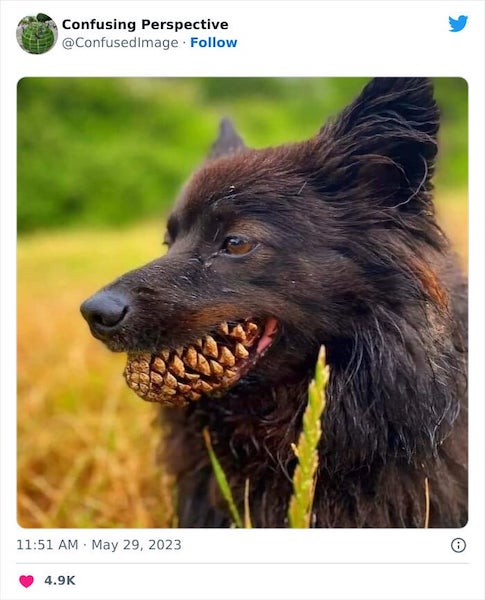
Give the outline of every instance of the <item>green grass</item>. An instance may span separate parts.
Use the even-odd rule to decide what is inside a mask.
[[[290,498],[288,510],[288,522],[290,528],[310,528],[311,514],[315,489],[318,464],[318,447],[321,436],[321,420],[325,407],[325,391],[329,378],[329,369],[325,362],[325,350],[322,345],[319,353],[315,369],[315,375],[308,388],[308,402],[303,415],[302,424],[302,430],[297,443],[291,445],[297,459],[297,463],[293,477],[293,492]],[[225,473],[214,451],[208,428],[204,428],[203,435],[213,470],[220,491],[228,506],[234,525],[239,528],[252,528],[250,513],[249,491],[250,481],[246,480],[244,500],[244,522],[239,512]]]
[[[24,78],[18,84],[18,225],[21,232],[64,226],[93,226],[128,223],[157,214],[160,209],[167,210],[186,178],[204,159],[216,135],[219,119],[225,116],[232,118],[247,144],[255,148],[303,140],[316,134],[327,118],[336,114],[357,95],[368,80],[364,78],[171,78]],[[467,186],[467,89],[464,80],[457,78],[435,78],[436,96],[442,110],[437,181],[443,188]]]
[[[288,511],[288,520],[290,528],[309,528],[311,523],[311,514],[316,483],[316,477],[319,459],[318,454],[318,447],[322,433],[321,420],[325,408],[326,400],[325,392],[329,377],[329,368],[325,362],[325,350],[322,345],[319,353],[315,369],[315,374],[309,386],[308,395],[308,402],[303,416],[301,433],[297,445],[292,445],[298,461],[293,477],[293,493],[290,499]]]
[[[226,475],[213,449],[209,431],[206,427],[203,432],[204,439],[211,463],[212,467],[217,483],[222,495],[226,502],[233,520],[236,527],[241,528],[243,527],[243,521],[236,506]]]

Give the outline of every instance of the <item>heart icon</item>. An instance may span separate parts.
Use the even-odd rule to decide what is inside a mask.
[[[35,578],[31,575],[22,575],[19,577],[19,581],[22,586],[26,588],[30,587],[33,583]]]

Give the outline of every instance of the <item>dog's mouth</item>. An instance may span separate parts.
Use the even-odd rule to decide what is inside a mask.
[[[197,401],[204,395],[220,395],[232,386],[247,373],[272,344],[278,329],[278,322],[271,316],[264,323],[252,318],[236,322],[223,322],[213,332],[182,347],[161,350],[155,354],[144,352],[129,353],[124,375],[128,386],[144,400],[169,405],[183,406],[190,401]]]

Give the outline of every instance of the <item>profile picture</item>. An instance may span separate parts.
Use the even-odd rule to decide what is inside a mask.
[[[39,13],[35,16],[29,16],[22,18],[17,27],[17,41],[22,49],[31,54],[42,54],[48,52],[56,43],[58,34],[55,22],[47,15],[43,13]]]
[[[461,528],[468,519],[467,269],[468,261],[468,87],[461,78],[388,77],[376,78],[24,78],[18,84],[17,312],[18,318],[18,523],[24,527],[115,528]]]

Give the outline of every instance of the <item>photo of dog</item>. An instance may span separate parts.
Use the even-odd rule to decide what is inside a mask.
[[[248,501],[253,527],[288,527],[287,512],[296,460],[292,447],[301,432],[303,414],[319,348],[325,346],[329,374],[310,527],[461,527],[467,523],[467,281],[435,216],[433,184],[440,118],[431,80],[423,78],[377,78],[368,82],[358,95],[310,139],[261,149],[248,148],[230,120],[222,119],[219,134],[208,155],[183,188],[168,218],[165,240],[168,253],[118,277],[82,303],[81,311],[93,335],[112,351],[129,355],[124,373],[127,384],[140,398],[160,405],[160,421],[165,425],[160,463],[173,477],[177,491],[177,524],[181,527],[230,527],[232,522],[225,499],[221,496],[202,433],[208,431],[238,508]]]

